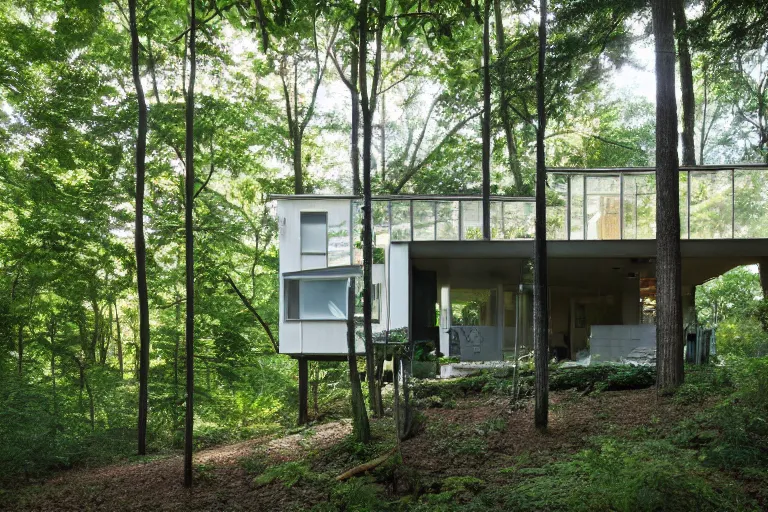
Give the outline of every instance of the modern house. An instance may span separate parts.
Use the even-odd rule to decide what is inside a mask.
[[[433,340],[441,353],[469,361],[499,361],[512,354],[516,343],[523,348],[532,346],[531,276],[534,228],[534,198],[491,196],[491,240],[482,240],[482,198],[475,196],[395,196],[373,197],[374,266],[374,332],[405,328],[413,340]],[[555,170],[549,170],[547,222],[550,316],[549,347],[561,358],[576,358],[589,353],[603,360],[618,360],[639,347],[655,347],[655,177],[653,168]],[[347,288],[350,276],[361,282],[362,198],[355,196],[276,196],[280,251],[280,352],[302,359],[341,358],[346,355]],[[768,261],[768,166],[682,167],[680,173],[680,204],[683,300],[686,324],[692,324],[694,288],[736,266]]]

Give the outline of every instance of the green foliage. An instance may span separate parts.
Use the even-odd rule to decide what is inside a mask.
[[[580,452],[565,461],[553,463],[544,467],[544,474],[528,478],[525,482],[507,490],[507,510],[591,511],[596,510],[636,511],[688,511],[695,502],[697,511],[749,510],[755,507],[727,478],[715,475],[702,466],[692,451],[680,449],[665,441],[649,441],[637,443],[627,443],[609,439],[597,439],[594,447]]]
[[[261,486],[271,484],[275,482],[279,482],[287,488],[291,488],[301,482],[311,481],[315,478],[315,474],[305,462],[299,462],[291,461],[270,467],[254,479],[254,485]]]

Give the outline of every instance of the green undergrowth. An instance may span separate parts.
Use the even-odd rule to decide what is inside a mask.
[[[572,368],[553,367],[550,372],[550,391],[573,389],[584,391],[609,391],[646,388],[655,385],[655,368],[643,366],[599,364],[591,366]],[[498,370],[485,370],[469,376],[442,380],[423,380],[414,382],[414,395],[417,399],[424,400],[428,406],[441,406],[450,405],[455,399],[472,394],[486,394],[502,396],[511,396],[514,390],[513,369],[507,368]],[[519,393],[521,397],[531,396],[533,388],[534,376],[530,370],[521,372],[519,380]]]

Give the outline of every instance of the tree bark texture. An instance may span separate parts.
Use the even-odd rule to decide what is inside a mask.
[[[301,356],[298,360],[298,384],[299,388],[298,405],[299,412],[298,417],[298,425],[301,426],[308,423],[308,382],[309,378],[308,369],[308,360]]]
[[[371,160],[372,146],[372,121],[375,106],[381,62],[381,32],[386,1],[380,0],[376,32],[376,45],[372,83],[369,94],[367,79],[368,14],[369,6],[368,0],[362,0],[360,4],[359,17],[359,75],[363,128],[363,273],[363,304],[364,332],[366,359],[366,371],[370,404],[373,415],[378,416],[383,414],[379,393],[374,376],[376,371],[372,335],[372,202],[371,180],[372,164]]]
[[[135,158],[136,172],[135,250],[137,269],[137,290],[139,310],[139,355],[138,360],[139,388],[138,435],[138,455],[146,455],[146,443],[148,404],[148,382],[150,335],[149,330],[149,315],[146,264],[146,245],[144,231],[144,202],[147,125],[147,106],[139,70],[139,40],[137,22],[137,0],[129,0],[129,20],[131,36],[131,64],[133,81],[136,90],[138,106],[138,129]]]
[[[192,487],[192,481],[193,423],[194,417],[193,397],[194,391],[194,251],[193,216],[195,175],[194,171],[194,93],[196,74],[196,33],[197,25],[195,5],[196,0],[190,0],[190,7],[189,56],[190,62],[189,81],[186,100],[186,112],[185,155],[186,165],[185,188],[185,256],[186,278],[186,321],[185,330],[186,352],[186,407],[185,430],[184,469],[184,487]]]
[[[494,0],[494,22],[496,34],[497,66],[500,81],[499,102],[499,108],[503,127],[505,135],[505,140],[507,148],[509,169],[514,180],[516,194],[523,195],[523,183],[521,170],[517,152],[516,139],[512,122],[509,110],[509,93],[507,90],[507,70],[505,54],[506,48],[506,40],[503,25],[503,21],[501,7],[501,0]]]
[[[370,442],[371,436],[370,427],[363,397],[359,373],[357,368],[356,341],[356,333],[354,316],[355,310],[355,279],[350,278],[348,288],[347,325],[347,339],[348,361],[351,390],[351,401],[353,416],[353,433],[356,441],[364,443]]]
[[[682,149],[682,165],[696,165],[695,136],[695,98],[690,46],[687,31],[687,21],[684,6],[684,0],[673,0],[674,17],[678,47],[679,70],[681,89],[683,116]]]
[[[483,37],[482,36],[483,51],[483,105],[482,126],[482,208],[483,230],[483,240],[491,240],[490,211],[490,161],[491,143],[490,139],[491,93],[490,68],[490,8],[492,0],[484,0]]]
[[[534,304],[533,313],[534,335],[535,385],[535,426],[540,429],[546,429],[548,422],[548,325],[549,321],[548,302],[548,270],[546,236],[546,173],[544,139],[546,127],[545,92],[544,81],[547,35],[546,25],[547,15],[547,0],[540,0],[539,46],[537,80],[537,112],[538,116],[536,158],[536,212],[534,258]]]
[[[358,71],[359,55],[357,47],[353,47],[351,54],[350,89],[352,109],[351,118],[351,152],[350,156],[353,174],[353,195],[360,195],[362,188],[360,174],[360,160],[359,141],[360,119],[360,96],[358,86]]]
[[[656,274],[657,280],[657,385],[660,392],[673,389],[681,384],[684,378],[683,343],[683,317],[681,287],[680,223],[679,210],[679,170],[677,150],[677,113],[675,95],[675,53],[672,3],[667,0],[652,0],[653,29],[655,38],[656,66],[656,136],[657,248]]]

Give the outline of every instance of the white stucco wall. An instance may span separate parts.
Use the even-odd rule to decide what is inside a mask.
[[[397,243],[390,245],[389,252],[389,292],[390,329],[395,329],[409,326],[410,272],[409,249],[409,244],[405,243]]]

